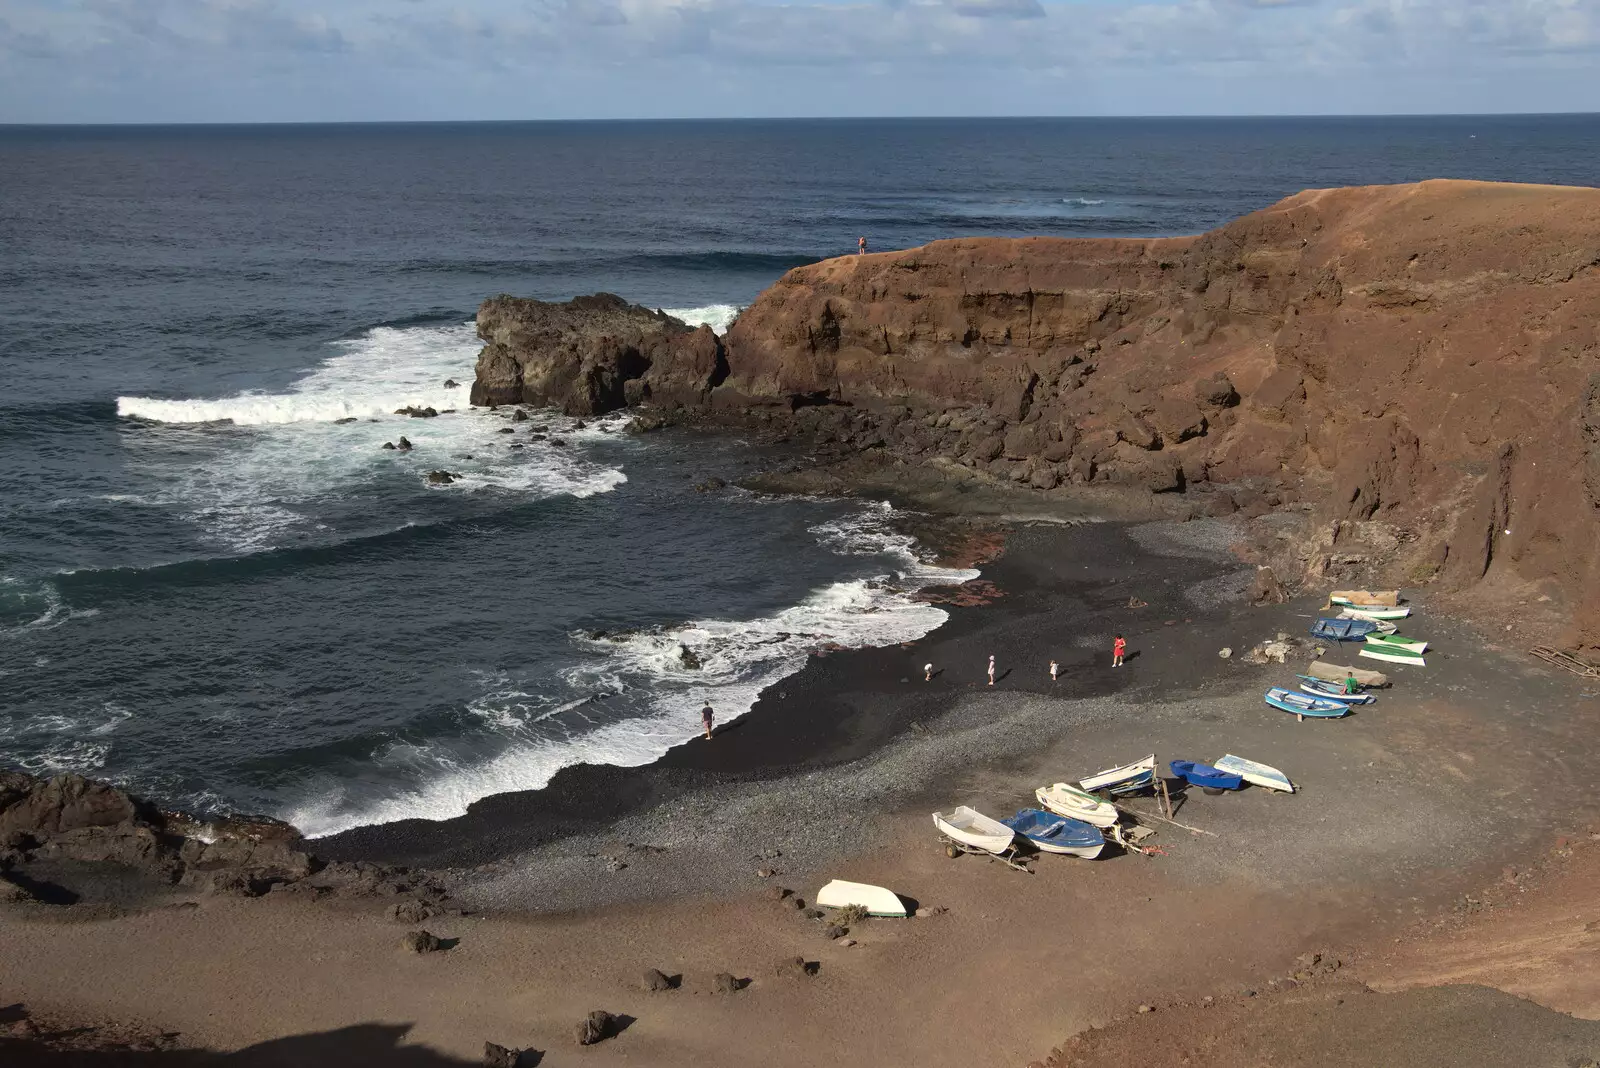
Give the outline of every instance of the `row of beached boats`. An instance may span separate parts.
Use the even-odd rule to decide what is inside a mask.
[[[1340,610],[1338,616],[1318,618],[1309,630],[1313,637],[1336,642],[1363,642],[1359,656],[1394,663],[1424,666],[1427,641],[1399,634],[1396,621],[1410,617],[1411,607],[1400,604],[1399,591],[1362,591],[1334,591],[1329,603]],[[1298,689],[1274,686],[1265,695],[1266,704],[1300,717],[1335,718],[1347,715],[1353,706],[1376,703],[1376,697],[1366,691],[1358,677],[1355,691],[1347,688],[1345,682],[1305,674],[1297,675]]]
[[[971,807],[962,805],[947,813],[933,812],[933,822],[945,839],[951,857],[968,852],[986,853],[1015,864],[1020,839],[1040,852],[1096,859],[1104,848],[1108,839],[1127,846],[1120,823],[1122,814],[1115,800],[1155,790],[1157,759],[1153,753],[1142,760],[1089,775],[1074,783],[1062,782],[1040,787],[1034,792],[1038,807],[1023,808],[1007,820],[995,819]],[[1237,790],[1247,784],[1290,793],[1295,789],[1288,777],[1274,767],[1228,753],[1213,764],[1177,759],[1168,764],[1174,778],[1209,791]]]

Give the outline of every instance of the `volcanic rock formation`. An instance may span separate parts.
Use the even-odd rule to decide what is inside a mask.
[[[1200,236],[1162,239],[959,239],[908,250],[834,259],[791,270],[741,314],[719,346],[702,334],[693,358],[682,353],[683,329],[607,299],[607,315],[640,323],[640,334],[522,349],[532,335],[504,329],[506,298],[486,302],[478,322],[488,339],[473,397],[510,397],[511,365],[523,368],[517,397],[578,409],[644,399],[700,408],[708,420],[759,420],[837,451],[880,449],[902,458],[939,458],[1046,492],[1068,483],[1113,483],[1165,493],[1196,489],[1210,515],[1304,505],[1317,521],[1297,563],[1315,579],[1381,555],[1383,580],[1412,587],[1430,582],[1510,606],[1543,597],[1565,605],[1571,644],[1600,646],[1600,190],[1437,181],[1414,185],[1307,191]],[[676,387],[546,388],[544,382],[605,381],[611,367],[642,383],[658,376]]]

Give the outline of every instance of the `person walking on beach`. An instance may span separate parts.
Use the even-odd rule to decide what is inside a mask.
[[[992,687],[995,683],[996,670],[995,657],[992,653],[988,659],[987,671],[988,685]]]
[[[866,251],[866,238],[862,235],[858,240],[858,255],[864,255]]]
[[[706,739],[710,740],[713,734],[714,712],[711,705],[708,702],[703,708],[701,714],[702,723]]]
[[[925,664],[924,669],[925,677],[925,681],[931,681],[933,666],[931,662]]]
[[[1124,658],[1126,650],[1126,642],[1124,638],[1121,634],[1117,634],[1114,639],[1113,648],[1113,667],[1118,667],[1123,666]]]
[[[1058,678],[1058,673],[1059,667],[1058,662],[1052,659],[1049,663],[1049,671],[1052,682],[1056,682]]]

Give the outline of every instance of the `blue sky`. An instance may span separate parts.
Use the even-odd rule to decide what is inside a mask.
[[[798,0],[784,4],[765,0],[0,0],[0,122],[213,122],[746,116],[1270,114],[1600,111],[1600,0]]]

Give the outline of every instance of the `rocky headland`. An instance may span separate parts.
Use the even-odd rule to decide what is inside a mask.
[[[578,416],[639,405],[639,429],[675,423],[743,426],[812,446],[819,461],[858,464],[863,456],[1061,498],[1098,487],[1181,496],[1187,515],[1273,515],[1251,549],[1286,581],[1427,585],[1442,605],[1531,627],[1529,633],[1583,649],[1600,641],[1600,190],[1433,180],[1413,185],[1307,191],[1200,236],[1158,239],[958,239],[909,250],[836,258],[790,271],[742,313],[723,338],[604,294],[558,305],[498,296],[480,308],[476,403],[555,404]]]

